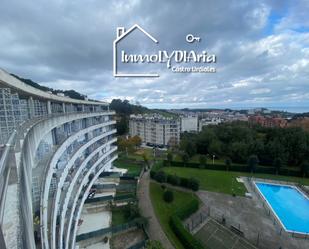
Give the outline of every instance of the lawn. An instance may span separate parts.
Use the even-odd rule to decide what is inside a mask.
[[[150,195],[152,203],[156,216],[159,220],[160,224],[168,238],[175,247],[177,249],[184,249],[184,248],[171,229],[170,230],[169,221],[170,217],[175,210],[190,203],[192,200],[198,198],[194,194],[180,191],[173,190],[174,195],[174,199],[172,203],[167,203],[163,201],[163,190],[158,183],[150,182]]]
[[[113,163],[114,165],[115,166],[119,168],[123,168],[128,170],[127,174],[134,175],[134,176],[138,176],[140,173],[142,169],[142,166],[138,164],[135,164],[130,162],[126,162],[123,160],[117,160]]]
[[[143,154],[146,154],[147,158],[151,160],[152,158],[153,160],[153,150],[150,148],[141,148],[139,149],[133,153],[131,153],[129,154],[129,158],[134,158],[138,160],[144,161]]]
[[[192,177],[198,179],[200,183],[200,189],[208,190],[209,191],[220,192],[228,194],[233,194],[233,190],[236,195],[244,196],[246,191],[245,187],[242,183],[238,183],[236,178],[240,173],[234,172],[218,171],[214,170],[200,169],[191,168],[175,167],[163,167],[164,171],[169,174],[175,174],[181,177]]]
[[[200,154],[196,154],[190,158],[189,162],[194,163],[200,163]],[[222,158],[219,159],[215,157],[214,162],[214,164],[219,165],[225,165],[225,160],[226,159]],[[176,154],[174,158],[175,162],[176,161],[182,162],[183,161],[181,156],[180,154]],[[211,164],[213,163],[213,159],[211,155],[209,155],[205,158],[207,158],[207,164]],[[232,165],[239,166],[246,166],[245,164],[233,163],[232,164]]]
[[[233,192],[237,195],[243,196],[245,194],[246,190],[245,186],[241,183],[237,183],[236,177],[241,176],[253,176],[258,178],[262,178],[278,180],[287,181],[297,182],[305,185],[309,185],[309,178],[303,178],[284,176],[279,175],[261,174],[254,174],[239,172],[226,171],[222,171],[203,169],[190,168],[178,167],[164,167],[163,170],[167,173],[171,174],[175,174],[181,177],[193,177],[199,180],[201,189],[215,192],[219,192],[228,194],[232,194]]]

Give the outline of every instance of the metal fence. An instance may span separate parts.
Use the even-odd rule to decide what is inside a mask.
[[[114,234],[118,233],[125,230],[135,227],[138,227],[143,221],[144,223],[144,218],[137,218],[127,223],[119,225],[101,229],[99,230],[83,234],[76,236],[76,242],[89,239],[95,237],[100,236],[111,233]]]

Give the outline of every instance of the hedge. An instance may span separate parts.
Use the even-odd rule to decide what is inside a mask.
[[[151,171],[150,173],[150,177],[160,183],[166,183],[164,182],[170,183],[170,184],[175,186],[179,186],[190,189],[194,191],[198,191],[199,189],[199,182],[197,179],[193,178],[178,177],[178,176],[170,174],[166,174],[164,171],[160,171],[156,172],[157,171]]]
[[[237,165],[232,165],[228,167],[226,165],[222,164],[210,164],[202,165],[202,166],[198,163],[191,162],[183,164],[185,163],[178,161],[173,161],[169,162],[166,160],[164,160],[163,163],[164,166],[182,167],[195,168],[200,168],[214,170],[230,171],[243,172],[250,172],[250,170],[248,166],[244,165],[245,166]],[[275,167],[260,166],[256,166],[254,173],[272,174],[276,174],[277,171]],[[293,170],[285,168],[280,168],[279,172],[277,172],[281,175],[302,177],[301,171],[297,170]]]
[[[202,249],[204,248],[200,241],[193,237],[191,233],[187,231],[182,223],[182,220],[190,216],[190,215],[198,210],[199,204],[198,200],[193,200],[190,204],[185,207],[185,208],[177,210],[170,218],[169,224],[172,230],[184,247],[184,248],[189,249]]]
[[[181,209],[177,209],[175,213],[175,215],[179,217],[182,221],[183,220],[189,217],[189,216],[197,211],[199,207],[199,201],[196,199],[194,199],[194,200],[190,202],[190,204]]]

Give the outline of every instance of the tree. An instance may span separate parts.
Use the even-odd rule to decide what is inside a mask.
[[[276,174],[278,174],[280,169],[282,166],[282,159],[278,157],[277,159],[276,157],[273,163],[273,167],[274,166],[276,170]]]
[[[309,171],[309,161],[305,160],[301,165],[301,170],[303,177],[307,177],[305,176],[308,175]]]
[[[174,199],[174,195],[172,191],[168,190],[166,190],[165,192],[164,190],[163,197],[164,201],[168,203],[171,203],[173,200]]]
[[[232,162],[232,161],[228,156],[228,159],[227,157],[225,161],[226,169],[229,170],[230,169]]]
[[[142,142],[142,139],[138,136],[137,135],[131,138],[133,144],[136,148],[141,146]]]
[[[259,162],[258,157],[255,155],[251,155],[248,160],[248,166],[251,172],[253,173],[255,170]]]
[[[217,140],[213,140],[210,144],[208,148],[208,150],[209,154],[214,155],[220,155],[222,153],[221,148],[221,143],[220,141],[216,139]]]
[[[189,157],[187,153],[183,153],[182,156],[182,160],[184,164],[185,167],[187,163],[188,163],[189,159]]]
[[[148,168],[150,165],[148,155],[144,152],[142,155],[144,162],[146,167],[144,168]]]
[[[168,152],[167,155],[167,160],[169,164],[170,167],[171,165],[171,163],[173,159],[173,154],[170,152]]]
[[[180,145],[181,150],[182,150],[187,153],[189,157],[191,157],[195,155],[196,153],[196,146],[194,142],[191,137],[186,136],[181,140]]]
[[[204,155],[200,155],[199,160],[200,164],[200,168],[202,168],[206,166],[207,162],[207,157]]]

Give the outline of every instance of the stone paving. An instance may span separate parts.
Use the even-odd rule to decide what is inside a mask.
[[[210,216],[220,220],[224,216],[227,226],[232,225],[240,229],[248,240],[259,248],[264,249],[309,249],[309,237],[307,240],[303,239],[295,238],[290,234],[286,233],[274,218],[263,206],[262,201],[255,195],[254,191],[251,191],[250,186],[245,183],[246,187],[252,194],[252,198],[240,197],[234,197],[230,195],[205,191],[198,191],[198,195],[204,204],[203,208],[210,211]]]

